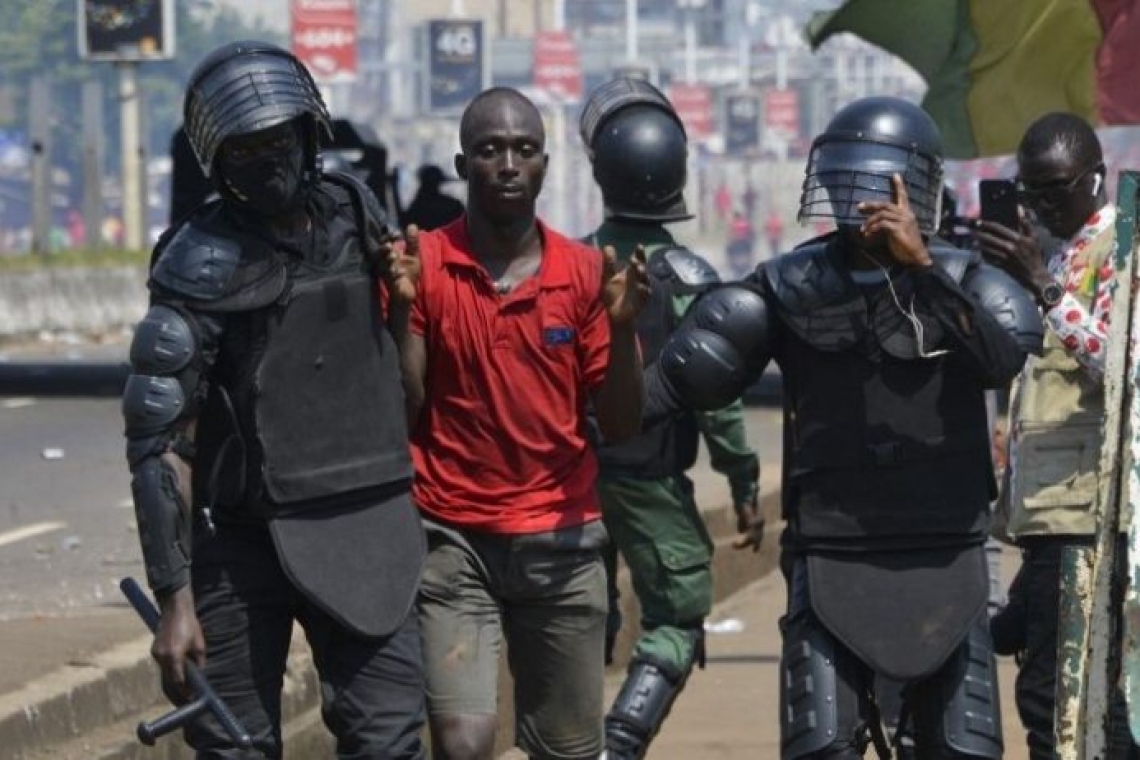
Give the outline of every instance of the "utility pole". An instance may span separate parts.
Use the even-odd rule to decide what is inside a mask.
[[[121,124],[122,205],[124,240],[124,246],[131,250],[141,250],[144,246],[145,235],[144,228],[142,168],[145,164],[141,142],[141,107],[138,84],[138,63],[134,61],[120,61],[115,64],[119,70],[119,93]]]
[[[51,82],[47,76],[38,76],[32,79],[29,96],[29,129],[32,153],[31,160],[32,252],[45,255],[51,252],[50,237],[52,217],[51,199]]]
[[[637,60],[639,54],[638,45],[639,28],[638,9],[638,0],[626,0],[625,6],[626,14],[626,22],[625,26],[626,38],[626,57],[628,62],[632,64]]]
[[[102,180],[103,170],[103,91],[102,84],[96,80],[83,83],[82,96],[82,147],[83,179],[82,210],[85,228],[85,245],[91,249],[101,247],[101,224],[103,216]]]

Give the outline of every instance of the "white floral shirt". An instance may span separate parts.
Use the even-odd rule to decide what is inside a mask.
[[[1094,239],[1115,223],[1117,209],[1112,205],[1106,205],[1087,220],[1085,224],[1047,263],[1048,270],[1064,287],[1066,292],[1059,304],[1045,314],[1046,324],[1062,342],[1068,352],[1091,374],[1097,377],[1103,375],[1105,361],[1109,312],[1111,307],[1113,282],[1115,273],[1113,256],[1109,255],[1098,269],[1078,260],[1078,255]],[[1076,296],[1092,297],[1090,311]]]

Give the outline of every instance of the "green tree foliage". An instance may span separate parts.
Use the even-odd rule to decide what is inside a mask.
[[[0,5],[0,89],[7,89],[0,101],[11,105],[7,110],[0,108],[0,128],[21,131],[26,128],[28,87],[33,76],[48,75],[52,83],[55,164],[67,168],[78,168],[81,142],[80,90],[84,81],[102,81],[104,96],[104,132],[108,137],[106,156],[109,166],[117,165],[119,117],[116,66],[106,62],[81,61],[78,52],[76,0],[1,0]],[[236,11],[199,0],[176,0],[176,56],[172,61],[142,63],[139,68],[147,149],[152,156],[167,151],[169,137],[181,120],[181,110],[185,84],[195,64],[212,49],[232,40],[254,38],[284,44],[279,34],[248,24]]]

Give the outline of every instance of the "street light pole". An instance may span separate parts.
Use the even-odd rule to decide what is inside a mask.
[[[117,65],[119,69],[119,92],[121,119],[122,212],[123,220],[124,246],[130,250],[141,250],[144,244],[143,199],[141,165],[141,114],[137,72],[138,64],[134,61],[120,61]]]
[[[707,0],[677,0],[677,6],[684,15],[684,28],[685,80],[689,83],[695,83],[697,79],[697,35],[696,18],[699,11],[705,7]]]
[[[638,35],[639,31],[638,24],[638,0],[626,0],[626,59],[631,63],[635,62],[638,57]]]

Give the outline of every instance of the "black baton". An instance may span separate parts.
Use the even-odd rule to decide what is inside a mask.
[[[185,667],[187,680],[197,696],[195,700],[179,707],[153,721],[141,721],[137,728],[137,736],[144,745],[153,746],[157,738],[182,727],[188,722],[207,710],[211,712],[237,746],[242,749],[249,749],[253,746],[251,737],[230,710],[212,688],[205,677],[195,663],[187,660]],[[159,623],[160,613],[138,583],[131,576],[121,580],[119,586],[124,595],[152,633],[156,632]]]

